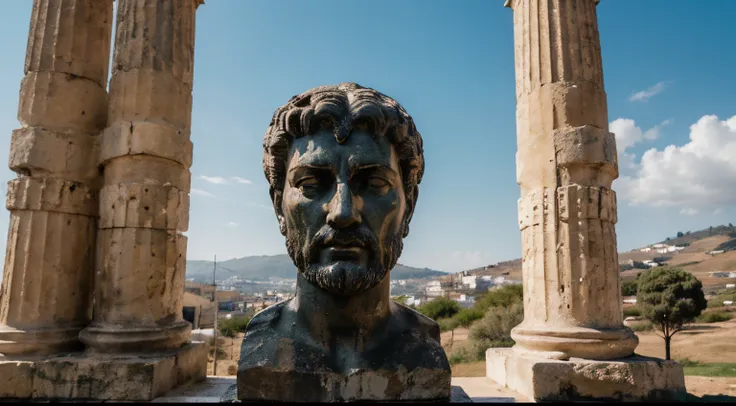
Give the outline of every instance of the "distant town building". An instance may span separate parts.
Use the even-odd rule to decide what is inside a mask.
[[[209,299],[189,292],[185,292],[183,298],[183,307],[182,312],[183,319],[187,321],[191,324],[193,330],[199,329],[214,328],[215,310],[215,304]]]
[[[437,297],[444,296],[446,290],[442,286],[442,282],[438,280],[434,281],[429,281],[426,286],[425,291],[426,296],[431,297]]]

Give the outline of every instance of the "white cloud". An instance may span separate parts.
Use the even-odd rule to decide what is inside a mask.
[[[705,115],[690,127],[690,141],[682,146],[670,145],[661,150],[653,148],[644,153],[639,163],[634,162],[635,170],[632,176],[622,176],[616,183],[616,189],[621,197],[635,205],[666,206],[679,206],[686,209],[698,209],[720,207],[736,204],[736,138],[736,115],[724,121],[713,115]],[[620,154],[626,151],[621,149]]]
[[[241,177],[236,176],[232,176],[231,179],[236,182],[238,183],[245,184],[251,184],[253,183],[249,180]]]
[[[619,169],[622,174],[630,174],[635,172],[637,167],[635,160],[636,157],[634,153],[626,153],[627,149],[645,140],[654,140],[658,138],[660,134],[660,129],[670,123],[670,120],[666,120],[659,124],[643,132],[635,123],[633,119],[619,118],[609,124],[609,130],[615,134],[617,151],[619,151]]]
[[[190,195],[195,195],[199,196],[210,197],[214,198],[216,196],[211,193],[203,190],[192,188],[190,191]]]
[[[225,225],[230,228],[233,228],[238,226],[238,223],[230,221],[231,222],[229,222]]]
[[[656,84],[646,89],[632,94],[629,99],[630,102],[639,101],[646,101],[650,98],[664,91],[668,83],[663,81]]]
[[[723,213],[723,208],[719,207],[720,208],[716,208],[713,212],[713,215],[717,215]]]
[[[225,178],[217,176],[212,177],[201,175],[203,176],[199,176],[199,178],[207,182],[215,184],[228,184],[228,182]]]
[[[685,215],[692,216],[699,214],[701,212],[697,209],[693,208],[683,208],[680,212],[681,215]]]

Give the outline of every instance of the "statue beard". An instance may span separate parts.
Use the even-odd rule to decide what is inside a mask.
[[[353,228],[336,230],[327,224],[317,232],[308,245],[304,243],[304,236],[287,233],[286,245],[288,253],[301,274],[312,284],[333,294],[346,296],[364,292],[373,288],[380,284],[397,262],[403,248],[403,238],[400,233],[395,234],[391,239],[386,249],[382,251],[376,238],[364,224]],[[350,245],[361,245],[367,252],[367,267],[352,263],[346,263],[320,264],[320,251],[331,244]]]

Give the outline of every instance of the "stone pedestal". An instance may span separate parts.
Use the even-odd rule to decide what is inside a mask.
[[[0,358],[0,398],[8,400],[53,400],[139,401],[149,401],[163,395],[172,389],[187,383],[203,381],[206,377],[207,347],[204,343],[190,343],[179,349],[152,354],[128,354],[121,356],[78,354],[64,355],[42,358]]]
[[[80,338],[93,351],[102,353],[151,352],[177,348],[188,340],[191,326],[181,318],[185,278],[186,237],[180,234],[188,229],[190,175],[189,168],[192,163],[192,145],[190,138],[194,52],[195,12],[202,0],[118,0],[117,26],[110,94],[108,126],[103,133],[100,145],[100,164],[104,166],[104,184],[100,194],[100,215],[96,264],[94,318],[90,326],[82,331]]]
[[[411,371],[401,369],[396,371],[380,370],[355,370],[348,374],[280,369],[266,366],[261,368],[239,369],[237,397],[244,401],[313,402],[394,401],[447,401],[450,397],[448,371],[417,368]]]
[[[91,320],[90,303],[98,204],[99,176],[97,161],[99,154],[98,135],[107,122],[107,80],[112,19],[112,0],[34,0],[31,18],[25,66],[25,76],[21,85],[18,118],[22,126],[12,133],[9,166],[19,176],[9,182],[6,205],[11,214],[0,302],[0,355],[35,354],[51,354],[80,348],[78,333]]]
[[[678,362],[645,357],[633,356],[618,360],[600,361],[573,358],[563,361],[523,355],[509,349],[488,349],[486,355],[487,377],[498,383],[534,400],[541,401],[605,400],[616,401],[683,401],[687,396],[682,367]]]

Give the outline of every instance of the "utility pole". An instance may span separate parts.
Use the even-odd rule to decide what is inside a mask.
[[[217,376],[217,355],[218,333],[218,303],[216,297],[217,286],[216,285],[216,267],[217,269],[216,255],[214,256],[213,271],[213,299],[215,311],[214,326],[214,345],[213,368],[213,375]]]

